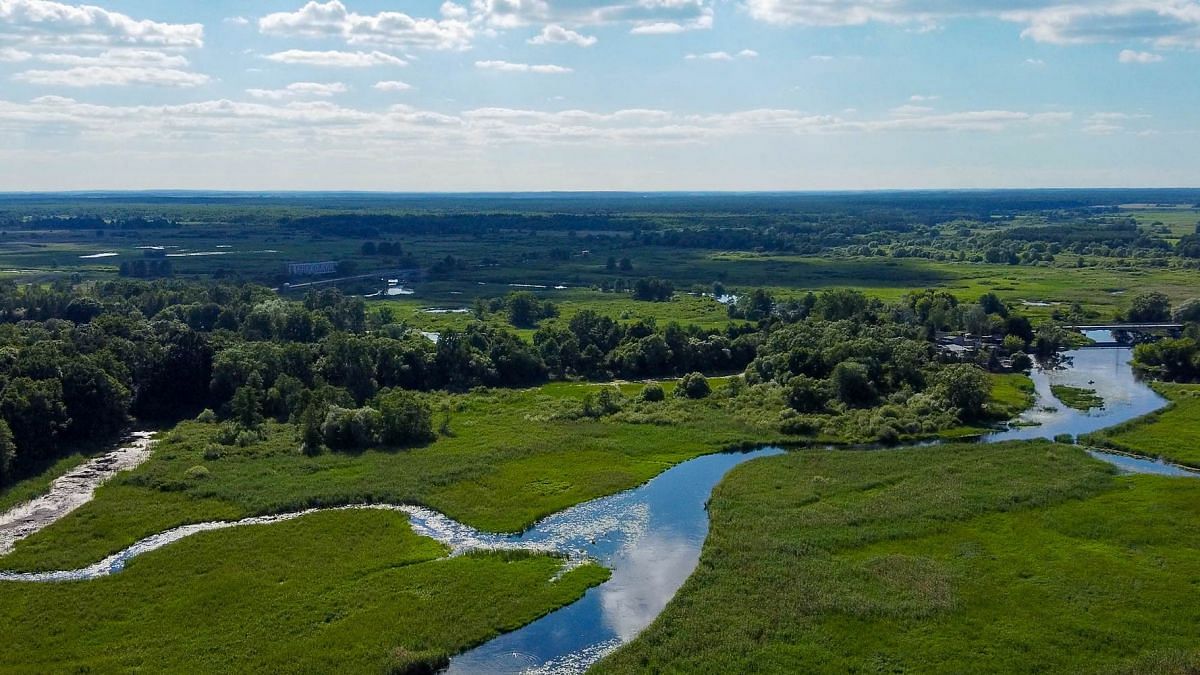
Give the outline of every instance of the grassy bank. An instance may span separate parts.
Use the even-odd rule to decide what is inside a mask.
[[[664,613],[643,635],[600,664],[596,672],[973,672],[983,663],[996,672],[1088,672],[1126,665],[1136,668],[1195,659],[1194,627],[1200,618],[1194,581],[1199,576],[1200,481],[1148,477],[1115,478],[1109,468],[1071,447],[1038,442],[910,449],[887,452],[803,452],[755,461],[738,468],[717,488],[710,506],[712,526],[700,565]]]
[[[402,513],[365,511],[321,513],[282,523],[200,534],[136,559],[121,574],[93,581],[49,584],[0,583],[0,623],[6,626],[6,646],[0,672],[170,671],[211,672],[379,672],[403,662],[432,663],[526,623],[581,596],[588,587],[605,579],[608,572],[595,566],[582,567],[552,582],[560,561],[545,556],[492,554],[445,558],[445,547],[412,533]]]
[[[1001,420],[1007,420],[1019,415],[1034,405],[1035,399],[1035,390],[1033,382],[1028,375],[1021,373],[1015,373],[997,374],[993,373],[990,377],[992,382],[992,387],[987,407],[988,412],[991,417]]]
[[[151,459],[134,471],[116,477],[97,491],[95,499],[50,527],[18,543],[12,554],[0,559],[0,568],[27,570],[66,569],[90,564],[148,535],[189,522],[301,510],[307,507],[366,502],[410,503],[430,506],[465,523],[490,531],[517,531],[554,512],[586,500],[636,486],[682,460],[754,441],[771,442],[782,438],[753,417],[756,408],[734,409],[716,396],[699,402],[669,398],[648,415],[632,412],[614,417],[570,419],[561,414],[578,392],[566,385],[553,385],[547,390],[477,392],[445,399],[451,409],[450,432],[427,446],[405,450],[375,450],[358,453],[325,453],[311,458],[301,454],[295,427],[271,423],[267,440],[246,447],[214,446],[215,425],[187,421],[163,436]],[[207,472],[188,472],[201,465]]]
[[[1151,386],[1160,394],[1172,402],[1164,409],[1111,428],[1084,437],[1084,442],[1131,453],[1154,457],[1159,457],[1172,462],[1200,468],[1200,402],[1200,385],[1155,383]]]

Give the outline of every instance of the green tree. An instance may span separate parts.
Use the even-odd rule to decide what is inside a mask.
[[[830,388],[828,382],[803,375],[795,375],[788,381],[787,398],[789,406],[798,411],[806,413],[817,412],[824,409],[830,397]]]
[[[1133,296],[1130,307],[1127,313],[1128,320],[1132,322],[1165,322],[1170,320],[1171,314],[1170,300],[1166,295],[1160,292],[1146,292]]]
[[[833,368],[830,378],[831,385],[835,395],[839,400],[848,405],[855,406],[867,405],[875,401],[878,395],[870,378],[869,371],[865,365],[856,361],[844,361],[839,363]]]
[[[933,395],[942,401],[950,408],[956,410],[963,420],[979,419],[984,413],[991,389],[991,381],[986,372],[972,364],[951,364],[942,369],[934,378]]]
[[[434,439],[431,408],[417,395],[406,390],[394,389],[381,394],[377,398],[375,404],[379,411],[380,427],[380,438],[383,443],[396,446],[410,445],[424,442]]]

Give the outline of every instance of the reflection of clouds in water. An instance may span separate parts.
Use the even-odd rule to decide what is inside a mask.
[[[622,644],[621,640],[615,638],[578,651],[567,654],[549,661],[539,666],[526,669],[520,672],[524,675],[582,675],[592,665],[613,651]]]
[[[616,565],[611,580],[600,588],[604,622],[624,641],[631,640],[658,615],[691,573],[698,561],[700,552],[699,546],[682,538],[655,532],[642,537],[624,552],[622,564]]]

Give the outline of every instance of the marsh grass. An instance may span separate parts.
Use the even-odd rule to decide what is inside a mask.
[[[993,672],[1091,672],[1145,656],[1155,665],[1161,650],[1193,650],[1198,600],[1193,582],[1200,573],[1200,482],[1152,477],[1121,478],[1077,448],[1041,442],[948,446],[876,452],[804,451],[753,461],[735,469],[715,491],[710,506],[712,527],[696,572],[647,631],[598,665],[596,673],[661,672],[977,672],[983,663]],[[1189,663],[1170,655],[1164,663]]]

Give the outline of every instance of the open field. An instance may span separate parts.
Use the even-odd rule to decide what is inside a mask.
[[[1200,385],[1188,385],[1165,383],[1157,383],[1152,386],[1157,392],[1171,401],[1171,405],[1165,409],[1107,430],[1090,435],[1083,441],[1123,451],[1154,457],[1159,457],[1172,462],[1200,468]]]
[[[93,581],[49,584],[0,583],[0,617],[9,639],[0,672],[95,671],[382,672],[438,664],[447,656],[519,626],[573,600],[608,576],[605,570],[589,564],[552,581],[562,561],[528,554],[474,554],[447,559],[442,545],[411,533],[405,515],[388,512],[325,512],[282,523],[200,534],[133,560],[121,574]]]
[[[965,672],[985,668],[1005,672],[1095,672],[1126,664],[1142,664],[1136,670],[1154,672],[1154,664],[1195,662],[1194,627],[1199,620],[1195,582],[1200,569],[1195,549],[1200,543],[1200,484],[1193,480],[1144,477],[1119,478],[1078,449],[1043,442],[982,446],[958,446],[861,453],[810,451],[759,460],[736,469],[717,490],[711,503],[712,527],[699,568],[656,622],[635,641],[601,663],[596,672],[844,672],[867,671]]]

